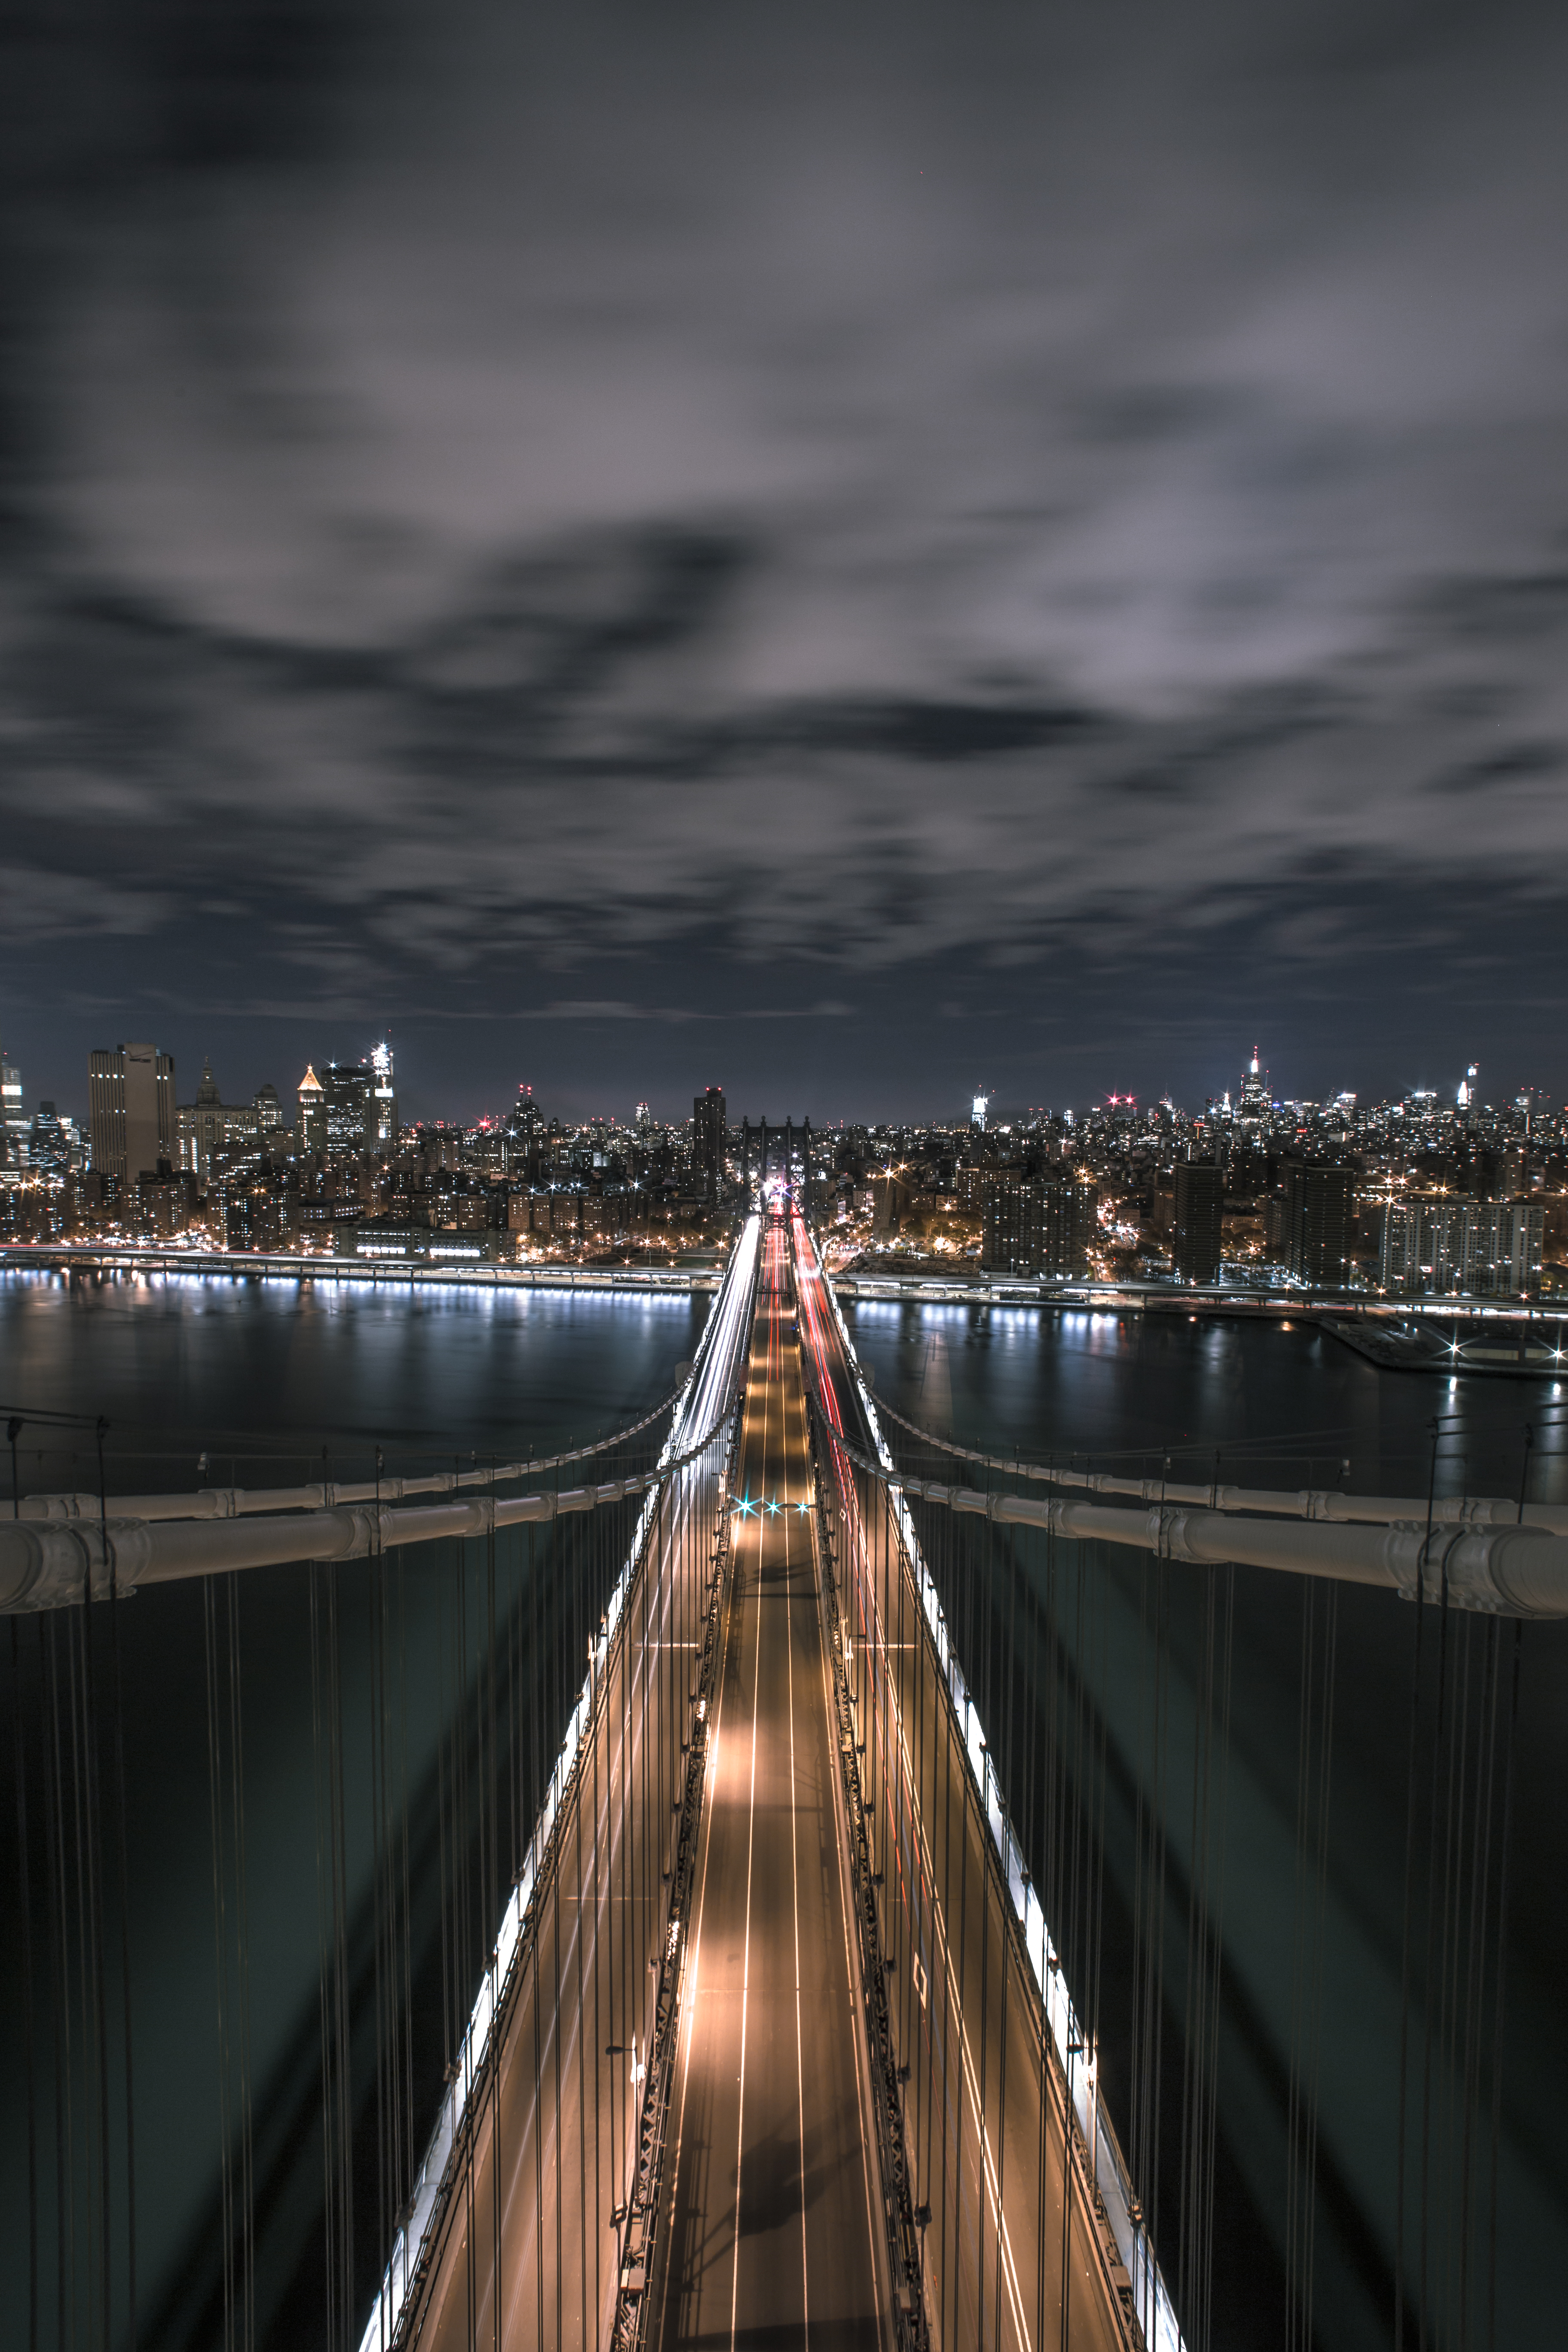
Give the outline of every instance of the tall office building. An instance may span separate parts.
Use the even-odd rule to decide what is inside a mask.
[[[710,1199],[717,1199],[723,1186],[727,1134],[725,1097],[721,1088],[710,1086],[694,1099],[692,1146],[693,1172],[706,1179]]]
[[[23,1108],[23,1086],[19,1069],[0,1050],[0,1168],[20,1168],[26,1161],[28,1126]]]
[[[377,1150],[389,1150],[395,1145],[397,1134],[397,1110],[392,1047],[389,1037],[374,1045],[370,1057],[371,1076],[371,1108],[373,1121],[373,1139]]]
[[[179,1163],[182,1169],[195,1173],[204,1187],[214,1155],[226,1140],[226,1116],[218,1087],[211,1074],[210,1060],[204,1060],[203,1073],[193,1105],[178,1107]]]
[[[1224,1174],[1217,1162],[1207,1160],[1177,1160],[1174,1171],[1173,1258],[1174,1272],[1181,1280],[1209,1285],[1218,1280],[1221,1264]]]
[[[991,1180],[984,1190],[982,1266],[984,1270],[1016,1276],[1078,1276],[1086,1271],[1097,1224],[1095,1189],[1063,1171],[1032,1177]]]
[[[1310,1286],[1342,1287],[1347,1280],[1355,1177],[1349,1168],[1290,1159],[1282,1169],[1285,1261],[1292,1276]]]
[[[1244,1074],[1236,1115],[1237,1124],[1245,1129],[1255,1131],[1266,1125],[1269,1108],[1267,1076],[1261,1070],[1258,1052],[1256,1046],[1247,1069]]]
[[[375,1141],[375,1108],[371,1070],[363,1064],[343,1066],[331,1061],[325,1065],[321,1079],[325,1112],[327,1150],[331,1157],[358,1156]]]
[[[54,1101],[41,1101],[30,1126],[28,1139],[28,1164],[32,1169],[62,1175],[68,1171],[73,1162],[74,1128],[68,1120],[60,1118]]]
[[[327,1142],[325,1092],[311,1066],[308,1067],[297,1089],[298,1113],[298,1151],[302,1158],[325,1151]]]
[[[89,1078],[90,1156],[93,1168],[133,1187],[141,1174],[155,1174],[160,1159],[174,1163],[177,1135],[174,1060],[149,1043],[132,1043],[90,1053]]]

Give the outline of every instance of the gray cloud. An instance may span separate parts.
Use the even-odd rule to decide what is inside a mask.
[[[1300,9],[1267,22],[1239,7],[1021,17],[589,12],[544,30],[478,6],[432,24],[241,12],[219,38],[193,13],[131,18],[123,57],[93,50],[94,139],[77,103],[16,167],[23,222],[6,322],[19,366],[6,479],[17,554],[0,615],[0,800],[31,954],[71,935],[144,939],[214,896],[240,908],[262,954],[337,990],[353,971],[459,992],[498,957],[557,972],[605,955],[679,958],[697,938],[740,967],[786,954],[872,971],[958,955],[1005,967],[1059,950],[1189,954],[1240,928],[1304,967],[1363,951],[1369,896],[1389,939],[1426,940],[1436,902],[1461,951],[1466,896],[1496,910],[1563,896],[1568,654],[1568,296],[1555,250],[1568,171],[1553,120],[1565,36],[1552,15]]]

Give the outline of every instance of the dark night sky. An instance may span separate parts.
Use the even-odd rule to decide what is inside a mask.
[[[89,1046],[148,1034],[174,1050],[187,1099],[205,1050],[231,1099],[392,1027],[411,1110],[472,1114],[531,1078],[552,1109],[675,1108],[717,1078],[737,1110],[874,1116],[955,1108],[982,1080],[1007,1103],[1083,1101],[1111,1086],[1196,1098],[1234,1078],[1256,1035],[1283,1090],[1449,1086],[1478,1054],[1498,1094],[1528,1078],[1563,1092],[1568,593],[1567,15],[1411,5],[980,7],[371,8],[363,0],[30,4],[0,58],[5,199],[0,622],[0,1025],[29,1087],[82,1110]]]

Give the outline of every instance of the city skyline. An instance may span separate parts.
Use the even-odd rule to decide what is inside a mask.
[[[1190,1090],[1108,1083],[1077,1091],[1008,1090],[961,1072],[944,1097],[929,1087],[893,1107],[880,1102],[874,1080],[868,1088],[843,1080],[816,1086],[804,1074],[793,1102],[763,1074],[737,1084],[689,1053],[659,1084],[633,1077],[614,1089],[566,1066],[556,1084],[524,1075],[510,1085],[494,1076],[483,1091],[449,1087],[433,1066],[435,1054],[420,1054],[418,1024],[361,1024],[358,1041],[353,1024],[280,1024],[277,1050],[257,1056],[253,1081],[218,1046],[165,1045],[165,1037],[203,1036],[217,1025],[209,1021],[165,1024],[154,1042],[174,1059],[181,1101],[193,1102],[200,1068],[211,1063],[223,1098],[248,1101],[268,1083],[289,1107],[308,1067],[331,1061],[370,1068],[378,1038],[393,1038],[397,1058],[397,1095],[401,1119],[470,1126],[506,1117],[525,1087],[554,1116],[579,1122],[601,1117],[630,1126],[641,1104],[651,1104],[662,1124],[686,1119],[694,1086],[719,1085],[731,1100],[731,1118],[808,1117],[820,1123],[963,1125],[979,1091],[986,1093],[993,1119],[1024,1117],[1041,1109],[1089,1111],[1126,1098],[1149,1110],[1166,1098],[1193,1117],[1228,1092],[1239,1097],[1253,1049],[1245,1045],[1214,1057]],[[1345,1092],[1365,1104],[1430,1092],[1441,1104],[1456,1104],[1461,1087],[1479,1084],[1476,1099],[1504,1109],[1530,1088],[1555,1107],[1565,1092],[1531,1071],[1508,1076],[1509,1061],[1489,1065],[1460,1047],[1456,1055],[1428,1054],[1416,1074],[1389,1087],[1355,1084],[1356,1064],[1341,1051],[1321,1050],[1308,1064],[1339,1074],[1339,1082],[1313,1088],[1273,1069],[1265,1052],[1261,1076],[1272,1101],[1329,1103]],[[78,1053],[76,1072],[65,1062],[51,1084],[38,1074],[14,1023],[0,1041],[7,1064],[20,1070],[29,1113],[43,1100],[85,1120],[87,1109],[86,1053]],[[335,1052],[321,1051],[322,1027]],[[405,1042],[412,1026],[416,1041],[411,1055]],[[93,1051],[111,1042],[93,1033]],[[1080,1069],[1093,1053],[1089,1048],[1076,1059]]]
[[[311,1019],[353,1033],[395,1004],[415,1091],[421,1060],[476,1110],[500,1069],[603,1100],[685,1093],[694,1043],[759,1097],[912,1114],[987,1080],[1002,1097],[1209,1091],[1243,1017],[1306,1093],[1443,1082],[1444,1040],[1560,1089],[1568,891],[1562,479],[1568,343],[1557,239],[1568,162],[1555,126],[1568,25],[1539,5],[1474,19],[1222,5],[1181,28],[1143,12],[972,23],[939,11],[644,23],[627,10],[531,39],[488,0],[467,0],[439,37],[328,6],[331,36],[274,26],[264,74],[155,20],[75,37],[91,118],[61,98],[47,48],[12,45],[17,117],[48,126],[15,158],[17,235],[7,266],[8,536],[0,1006],[25,1064],[60,1090],[86,1025],[282,1079],[282,1044]]]

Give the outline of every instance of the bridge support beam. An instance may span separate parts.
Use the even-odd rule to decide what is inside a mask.
[[[1394,1590],[1405,1598],[1436,1600],[1445,1590],[1449,1604],[1487,1613],[1533,1618],[1568,1618],[1568,1539],[1527,1524],[1503,1528],[1416,1522],[1366,1526],[1238,1518],[1221,1512],[1165,1506],[1143,1511],[1110,1508],[1065,1498],[1037,1498],[898,1477],[857,1454],[857,1463],[907,1496],[1008,1524],[1039,1528],[1073,1540],[1115,1543],[1152,1552],[1162,1558],[1197,1564],[1240,1564]]]

